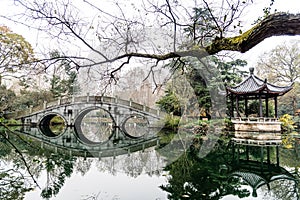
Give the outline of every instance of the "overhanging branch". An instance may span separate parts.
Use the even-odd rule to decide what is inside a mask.
[[[97,62],[86,58],[72,58],[72,62],[75,63],[78,61],[87,60],[87,63],[82,62],[76,64],[76,69],[80,68],[96,66],[107,63],[112,63],[119,60],[131,58],[138,58],[153,59],[159,61],[183,57],[192,57],[201,58],[205,57],[209,55],[213,55],[224,50],[241,52],[243,53],[254,47],[265,39],[273,36],[288,35],[300,35],[300,14],[276,13],[271,15],[270,15],[247,31],[240,35],[233,37],[223,37],[214,39],[208,46],[203,47],[195,45],[191,48],[187,50],[180,51],[176,51],[163,54],[158,54],[140,53],[136,52],[126,53],[112,58],[108,58],[104,56],[101,56],[105,59]],[[37,63],[39,61],[33,61]]]
[[[261,42],[265,39],[273,36],[290,35],[300,35],[300,14],[275,13],[275,14],[270,15],[259,23],[247,31],[240,35],[235,37],[225,38],[218,38],[213,41],[211,45],[210,45],[205,48],[210,55],[217,53],[223,50],[228,50],[241,52],[243,53],[249,50]]]
[[[205,57],[209,55],[213,55],[224,50],[235,51],[243,53],[249,50],[261,42],[265,39],[273,36],[290,35],[300,35],[300,14],[275,13],[269,16],[263,20],[261,22],[242,34],[234,37],[222,38],[217,38],[213,40],[211,44],[205,47],[194,46],[193,49],[182,51],[172,52],[160,55],[156,54],[132,53],[124,54],[109,60],[104,61],[97,64],[101,64],[109,62],[113,62],[124,58],[131,57],[147,58],[159,60],[164,60],[181,57],[187,57],[189,56],[194,57],[201,58]]]

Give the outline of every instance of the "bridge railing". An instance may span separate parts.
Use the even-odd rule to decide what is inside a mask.
[[[73,97],[73,98],[72,102],[75,103],[82,103],[87,102],[87,99],[91,97],[89,96],[76,96],[78,97]]]
[[[121,99],[117,97],[101,96],[75,96],[71,97],[59,98],[57,100],[50,102],[45,102],[41,105],[34,107],[31,106],[30,108],[19,111],[14,111],[16,112],[6,114],[7,119],[8,118],[19,118],[23,116],[27,116],[34,113],[50,108],[57,106],[58,106],[75,103],[102,103],[119,104],[125,106],[130,107],[134,109],[146,112],[150,114],[156,115],[159,116],[162,114],[159,110],[134,102],[131,100],[127,100]]]
[[[65,97],[67,98],[62,98],[60,104],[68,104],[72,103],[72,97]]]
[[[38,106],[31,108],[33,109],[29,111],[31,112],[37,112],[43,109],[43,105],[38,105]]]

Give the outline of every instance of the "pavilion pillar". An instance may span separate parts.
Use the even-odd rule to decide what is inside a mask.
[[[263,170],[263,166],[264,156],[264,149],[262,145],[260,148],[261,151],[260,152],[261,156],[260,154],[261,158],[260,156],[261,160],[261,170]]]
[[[249,160],[249,147],[250,146],[246,145],[246,158],[248,162]]]
[[[276,163],[278,167],[280,166],[279,159],[279,146],[276,146],[276,162],[278,163]]]
[[[236,97],[236,107],[237,117],[240,117],[239,110],[239,100],[237,94]]]
[[[259,96],[259,117],[263,117],[263,113],[262,104],[262,98],[260,93]]]
[[[270,166],[271,161],[270,163],[270,146],[267,146],[267,162]]]
[[[245,97],[245,114],[247,118],[248,116],[248,100],[246,95]]]
[[[233,94],[231,94],[231,104],[230,113],[231,117],[234,117],[234,103]]]
[[[269,117],[269,110],[268,101],[268,97],[266,95],[266,102],[265,100],[266,106],[266,117]]]
[[[275,113],[275,118],[279,117],[278,116],[278,109],[277,111],[278,107],[277,102],[277,97],[274,97],[274,101]]]

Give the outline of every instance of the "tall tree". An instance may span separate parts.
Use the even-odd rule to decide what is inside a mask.
[[[210,117],[211,112],[212,102],[210,90],[205,79],[207,77],[203,77],[203,73],[200,73],[205,70],[202,66],[192,67],[198,63],[185,61],[188,65],[182,73],[186,74],[187,79],[190,83],[194,93],[197,98],[197,102],[199,106],[201,116]],[[218,80],[222,82],[214,82],[215,86],[216,85],[224,83],[228,85],[234,85],[240,82],[247,72],[242,69],[247,65],[246,61],[238,59],[230,61],[224,61],[216,56],[210,56],[208,62],[210,67],[216,67],[220,72],[220,76]],[[178,100],[179,97],[173,89],[169,84],[164,96],[156,103],[162,108],[168,112],[172,112],[176,115],[181,115],[181,106]],[[211,83],[210,87],[215,87]]]
[[[50,90],[54,97],[57,97],[67,95],[72,95],[79,90],[77,83],[77,73],[76,71],[71,69],[70,64],[64,59],[62,59],[58,62],[53,64],[51,68],[49,68],[50,78],[49,77],[50,85]],[[56,50],[55,50],[50,53],[50,58],[52,58],[61,57],[60,53]]]
[[[7,88],[5,85],[0,85],[0,114],[1,114],[5,111],[12,111],[13,109],[13,102],[16,96],[16,95],[12,90],[8,89]]]
[[[284,43],[279,45],[269,52],[261,55],[260,59],[257,65],[258,65],[257,69],[259,76],[267,78],[269,82],[285,85],[295,83],[293,90],[286,95],[280,98],[279,102],[282,106],[278,111],[286,112],[293,114],[296,112],[298,99],[299,88],[298,84],[300,80],[300,67],[299,69],[300,61],[300,46],[297,41],[289,43]],[[289,111],[289,110],[293,112],[291,113]],[[286,108],[290,107],[290,109]]]
[[[3,76],[20,76],[20,74],[24,75],[25,74],[20,73],[22,69],[23,70],[29,69],[29,66],[27,64],[34,61],[34,55],[32,47],[29,42],[27,42],[23,36],[12,32],[8,27],[4,26],[0,26],[0,86],[2,81],[1,80]],[[17,72],[18,70],[18,73],[14,73]]]
[[[269,79],[269,81],[276,83],[280,82],[284,84],[289,83],[298,82],[300,77],[300,67],[299,69],[300,61],[300,48],[299,41],[295,41],[290,43],[283,43],[279,45],[270,51],[261,55],[258,64],[257,70],[259,75]]]

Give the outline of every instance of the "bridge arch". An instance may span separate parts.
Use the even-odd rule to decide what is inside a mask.
[[[148,119],[144,116],[140,114],[131,114],[123,120],[122,125],[122,130],[126,136],[130,137],[131,138],[138,138],[142,137],[148,133],[149,133],[149,127],[150,123]]]
[[[67,121],[65,118],[65,117],[58,113],[54,112],[50,112],[41,117],[38,123],[39,130],[43,133],[42,134],[46,136],[46,137],[50,137],[52,138],[61,136],[65,131],[67,126]],[[62,126],[56,126],[59,128],[57,129],[53,129],[54,125],[59,125],[59,124],[56,124],[57,122],[51,120],[55,119],[55,116],[63,122],[63,124],[60,124]]]
[[[74,121],[75,130],[78,138],[83,142],[89,144],[100,144],[108,142],[113,136],[117,125],[115,120],[110,111],[99,106],[92,106],[84,109],[79,112],[75,118]]]

